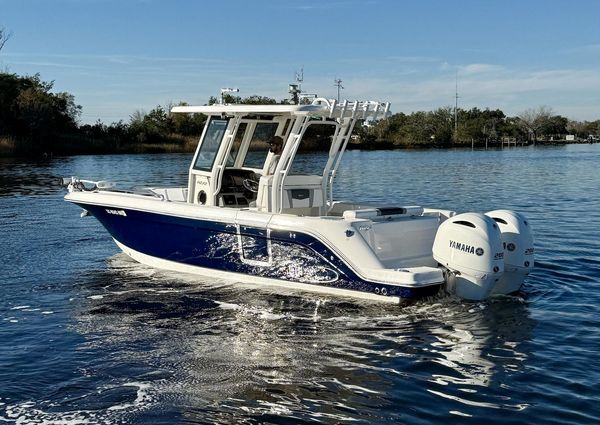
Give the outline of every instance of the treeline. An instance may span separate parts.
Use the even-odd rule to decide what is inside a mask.
[[[0,155],[32,155],[151,152],[188,152],[194,149],[207,117],[201,114],[172,114],[168,111],[175,105],[158,106],[149,112],[135,111],[127,122],[122,121],[106,124],[102,122],[80,125],[81,106],[76,104],[74,96],[65,92],[52,92],[53,82],[42,82],[39,75],[23,76],[0,72]],[[352,143],[354,147],[377,149],[408,147],[439,147],[492,144],[505,140],[529,142],[545,140],[564,140],[566,133],[583,140],[600,135],[600,120],[589,122],[577,122],[553,113],[550,108],[542,107],[525,111],[516,117],[508,117],[500,110],[458,109],[456,119],[453,108],[445,107],[430,112],[396,113],[387,120],[356,126]],[[288,103],[257,95],[243,98],[226,94],[223,100],[228,103],[263,104]],[[219,100],[212,96],[207,103],[212,104]]]
[[[499,109],[495,110],[474,108],[467,110],[459,108],[456,112],[450,107],[441,108],[430,112],[396,113],[389,118],[370,125],[369,123],[358,129],[357,144],[367,148],[402,147],[438,147],[482,145],[487,144],[494,145],[506,141],[527,143],[554,142],[566,141],[566,135],[572,135],[575,141],[597,141],[600,134],[600,120],[579,122],[553,113],[551,108],[542,106],[524,111],[516,117],[508,117]]]
[[[188,151],[193,149],[204,124],[206,117],[200,114],[170,114],[167,107],[158,106],[148,113],[137,111],[133,113],[128,122],[120,121],[108,125],[99,121],[94,124],[79,125],[78,121],[82,107],[76,104],[73,95],[64,92],[52,93],[53,83],[43,82],[37,74],[33,76],[20,76],[8,73],[0,73],[0,155],[36,155],[121,152],[143,152]]]
[[[163,106],[159,105],[147,113],[140,110],[134,111],[127,122],[122,120],[108,124],[98,121],[93,124],[77,124],[83,108],[76,104],[74,96],[65,92],[52,93],[53,82],[43,82],[38,74],[31,76],[20,76],[8,73],[0,73],[0,156],[27,155],[34,156],[41,155],[102,153],[169,152],[189,152],[194,150],[207,118],[204,114],[173,114],[169,112],[173,106],[186,106],[185,102]],[[225,103],[274,104],[278,103],[275,99],[256,95],[244,98],[225,94],[223,99]],[[212,104],[217,103],[218,99],[212,96],[207,103]]]
[[[129,122],[120,121],[107,125],[98,120],[94,125],[87,124],[80,126],[78,130],[80,139],[89,146],[95,146],[99,144],[109,149],[113,152],[184,152],[193,151],[206,121],[206,116],[199,114],[173,114],[169,112],[173,104],[165,107],[159,105],[148,113],[138,110],[131,115]],[[178,106],[187,105],[182,102]]]

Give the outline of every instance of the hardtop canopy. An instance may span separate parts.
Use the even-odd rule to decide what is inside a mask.
[[[177,106],[172,108],[171,112],[176,113],[202,113],[207,115],[226,114],[251,114],[298,115],[317,114],[325,109],[319,105],[259,105],[237,104],[215,104],[208,106]]]
[[[230,116],[244,114],[271,115],[317,116],[325,118],[344,118],[377,120],[390,116],[389,103],[385,103],[373,101],[345,101],[338,103],[334,100],[330,100],[322,98],[317,98],[309,105],[259,105],[237,104],[219,104],[199,106],[177,106],[172,108],[170,112],[177,113],[202,113],[206,115],[228,115]]]

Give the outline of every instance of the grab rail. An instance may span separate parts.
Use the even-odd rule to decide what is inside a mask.
[[[317,98],[313,100],[312,105],[319,105],[326,106],[329,111],[329,118],[345,118],[349,116],[348,110],[357,110],[362,111],[362,120],[371,119],[376,120],[382,118],[386,118],[390,113],[389,109],[390,107],[390,102],[364,101],[352,101],[344,100],[344,102],[340,103],[333,99],[329,100],[324,98]],[[357,116],[353,113],[350,115],[354,118]]]

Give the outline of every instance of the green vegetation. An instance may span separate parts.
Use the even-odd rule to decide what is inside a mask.
[[[434,147],[500,145],[504,141],[527,143],[563,143],[567,134],[575,136],[576,141],[588,141],[592,135],[595,141],[600,132],[600,120],[589,122],[576,122],[555,114],[547,107],[541,107],[524,111],[516,117],[508,117],[500,110],[494,110],[474,108],[468,110],[458,109],[456,127],[453,108],[448,107],[429,112],[416,112],[409,114],[399,113],[392,115],[389,119],[370,125],[364,126],[358,130],[358,144],[365,148],[424,147]]]
[[[205,123],[206,117],[200,114],[170,114],[171,105],[165,107],[159,106],[147,113],[138,110],[134,112],[128,124],[121,121],[107,125],[99,121],[92,125],[83,125],[79,127],[79,135],[87,145],[105,147],[111,152],[127,153],[134,152],[188,152],[194,150]],[[178,106],[187,105],[182,102]]]
[[[73,95],[62,92],[56,93],[52,92],[53,83],[43,82],[38,75],[24,77],[8,73],[0,73],[0,156],[33,156],[57,154],[112,153],[127,152],[176,152],[193,150],[203,127],[206,117],[199,114],[169,114],[170,106],[166,107],[158,106],[147,114],[140,111],[135,112],[128,123],[121,121],[107,125],[99,121],[94,124],[79,125],[78,120],[82,107],[76,104]]]
[[[225,93],[223,96],[223,102],[229,104],[247,104],[256,105],[277,104],[278,102],[274,99],[267,97],[256,95],[250,96],[246,98],[242,98],[239,96],[235,96]],[[212,95],[209,99],[208,105],[218,104],[218,99]],[[283,99],[280,103],[287,103]]]
[[[1,73],[0,78],[0,147],[5,150],[13,149],[20,153],[33,153],[47,150],[51,139],[57,137],[61,138],[73,134],[77,129],[76,120],[81,110],[80,106],[75,104],[74,97],[67,93],[51,93],[53,83],[42,82],[38,75],[31,77],[22,77],[12,74]]]
[[[201,114],[170,114],[171,105],[157,107],[149,112],[135,111],[128,122],[121,121],[108,125],[99,121],[94,124],[79,125],[78,120],[82,108],[76,103],[73,95],[65,92],[52,92],[53,82],[43,82],[39,75],[25,76],[0,72],[0,156],[32,156],[60,154],[159,152],[193,152],[207,117]],[[552,113],[551,109],[544,107],[525,111],[517,117],[507,117],[501,110],[459,109],[457,113],[458,124],[455,129],[454,109],[446,107],[429,112],[398,113],[383,121],[356,126],[351,146],[367,149],[382,149],[406,147],[441,147],[498,144],[503,140],[531,142],[564,140],[567,133],[583,140],[600,134],[600,120],[592,122],[576,122]],[[224,98],[225,103],[278,104],[275,99],[259,96],[243,98],[226,94]],[[218,99],[211,97],[208,104],[216,103]]]

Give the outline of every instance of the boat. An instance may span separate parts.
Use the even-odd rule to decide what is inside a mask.
[[[92,215],[103,225],[123,252],[138,262],[158,268],[248,283],[398,303],[405,299],[430,296],[445,291],[468,300],[482,300],[498,294],[510,294],[518,291],[534,265],[533,235],[527,219],[520,213],[508,210],[459,213],[449,210],[410,205],[377,205],[350,200],[335,200],[333,187],[340,164],[356,124],[386,119],[390,114],[390,104],[377,101],[344,101],[316,98],[309,104],[249,105],[241,104],[220,104],[200,106],[176,106],[170,111],[175,114],[205,113],[207,120],[189,168],[187,187],[148,187],[125,191],[113,182],[88,180],[72,177],[63,180],[68,192],[64,199],[84,209],[82,215]],[[327,153],[317,172],[300,173],[295,165],[303,160],[302,147],[310,135],[310,139],[327,143]],[[267,151],[268,141],[277,144],[278,139],[282,149]],[[325,130],[329,136],[320,139],[314,135]]]

